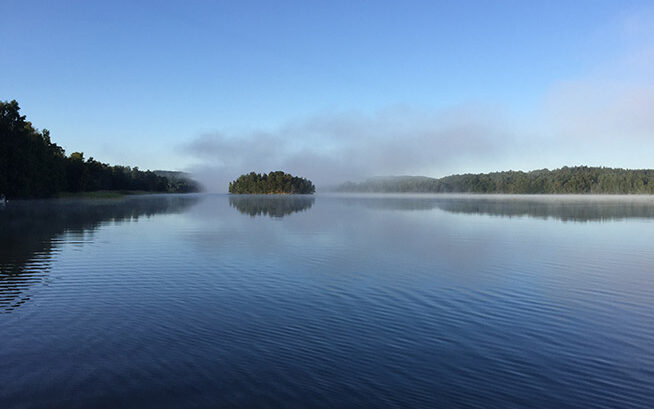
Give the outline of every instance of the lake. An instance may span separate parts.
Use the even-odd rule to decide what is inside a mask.
[[[321,195],[311,196],[152,195],[110,200],[13,201],[0,209],[0,408],[490,408],[654,408],[654,197],[577,197],[417,195]]]

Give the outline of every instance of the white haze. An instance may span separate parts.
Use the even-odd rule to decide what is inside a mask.
[[[423,175],[436,177],[454,173],[479,172],[514,169],[527,170],[568,165],[582,165],[636,168],[652,168],[654,152],[654,35],[653,12],[627,16],[611,35],[620,37],[622,48],[618,54],[599,62],[585,75],[552,82],[530,114],[515,114],[503,103],[461,105],[447,109],[422,109],[410,106],[395,106],[375,112],[330,112],[290,121],[276,128],[237,133],[207,132],[182,145],[182,151],[197,163],[190,170],[211,191],[225,191],[228,182],[243,173],[281,170],[309,178],[319,187],[380,175]]]
[[[248,171],[264,172],[281,170],[309,178],[319,186],[333,185],[348,180],[356,180],[380,174],[431,174],[437,169],[447,169],[462,161],[474,162],[490,155],[498,155],[515,141],[509,129],[494,119],[497,115],[484,114],[480,109],[464,108],[434,113],[418,112],[403,108],[396,108],[370,115],[362,114],[326,114],[290,123],[271,131],[258,131],[240,135],[227,135],[220,133],[205,134],[184,146],[184,150],[201,160],[202,164],[193,169],[193,173],[212,191],[224,191],[227,182]]]

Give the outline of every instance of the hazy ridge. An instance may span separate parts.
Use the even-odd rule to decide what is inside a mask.
[[[641,169],[637,170],[614,168],[579,166],[565,167],[553,170],[544,169],[527,172],[519,171],[507,171],[478,174],[463,174],[447,176],[442,178],[433,178],[422,176],[394,176],[370,178],[362,182],[346,182],[333,189],[338,192],[404,193],[493,193],[516,194],[654,194],[654,169]]]

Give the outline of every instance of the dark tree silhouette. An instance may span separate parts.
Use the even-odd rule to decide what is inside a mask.
[[[67,157],[63,149],[51,141],[50,132],[46,129],[39,131],[20,113],[20,107],[14,99],[10,102],[0,102],[0,193],[12,198],[48,197],[61,192],[78,192],[102,190],[136,190],[154,192],[183,192],[198,191],[200,186],[187,178],[180,177],[173,180],[150,171],[140,171],[137,167],[112,166],[96,161],[91,157],[86,161],[82,152],[75,152]]]
[[[229,192],[235,194],[311,194],[315,192],[315,187],[311,181],[307,179],[293,176],[281,171],[277,171],[266,174],[258,174],[254,172],[242,175],[240,177],[229,184]]]

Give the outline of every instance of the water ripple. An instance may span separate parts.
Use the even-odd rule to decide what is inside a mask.
[[[608,224],[593,208],[585,223],[565,223],[545,217],[547,207],[537,206],[539,218],[499,218],[486,213],[523,214],[524,204],[513,210],[510,203],[493,203],[480,209],[469,203],[431,206],[431,198],[419,206],[378,198],[343,205],[343,200],[319,196],[300,209],[273,202],[283,212],[262,210],[265,200],[230,205],[227,195],[179,202],[176,197],[134,199],[118,203],[57,205],[4,211],[0,219],[11,242],[11,251],[0,251],[0,358],[0,408],[170,407],[345,408],[525,407],[654,408],[654,296],[652,230],[646,219],[624,216],[612,205]],[[239,212],[253,203],[257,214],[273,214],[277,217],[245,217]],[[555,206],[559,214],[588,215],[577,202],[573,210]],[[644,203],[627,211],[649,215]]]

